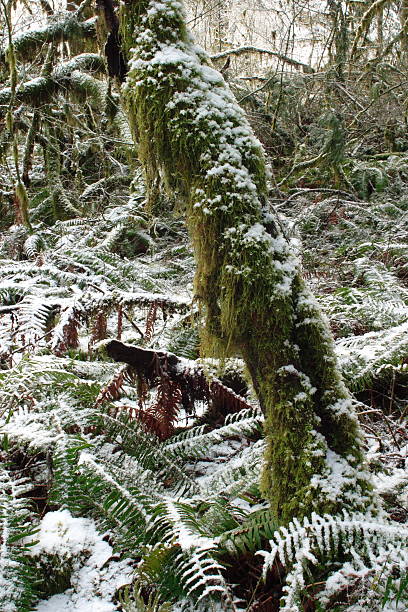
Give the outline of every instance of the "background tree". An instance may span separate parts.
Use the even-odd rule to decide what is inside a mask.
[[[111,183],[130,183],[130,177],[125,175],[123,166],[111,157],[112,148],[122,149],[122,161],[126,155],[127,126],[110,86],[104,79],[106,60],[97,53],[96,34],[96,17],[89,16],[89,1],[66,12],[48,11],[37,28],[18,34],[13,34],[13,15],[10,2],[3,15],[9,16],[10,35],[0,52],[2,59],[9,58],[10,72],[9,84],[0,89],[0,116],[7,120],[8,130],[2,133],[0,144],[1,159],[8,164],[8,152],[13,149],[14,170],[5,172],[4,187],[14,184],[13,195],[6,190],[0,196],[0,200],[7,219],[14,201],[17,220],[30,228],[33,219],[52,220],[83,214],[81,196],[88,185],[103,179],[109,170]],[[30,189],[33,161],[40,151],[44,159],[45,181],[40,190],[38,182]],[[85,135],[88,144],[84,147],[81,143]],[[34,205],[30,205],[29,200],[35,196]]]

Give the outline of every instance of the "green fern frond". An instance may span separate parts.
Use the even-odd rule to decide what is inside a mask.
[[[17,283],[10,282],[6,284],[8,285],[0,288],[0,305],[3,306],[15,305],[21,302],[27,294],[27,289],[22,287]]]
[[[159,594],[149,593],[147,597],[143,597],[143,584],[140,579],[132,588],[126,587],[119,595],[119,601],[124,612],[171,612],[172,607],[171,603],[160,603]]]
[[[272,538],[279,525],[275,517],[269,509],[260,509],[248,515],[239,527],[221,534],[219,545],[220,549],[231,555],[237,556],[244,555],[249,552],[254,552],[264,545],[266,541]]]
[[[259,440],[249,447],[245,449],[235,456],[234,460],[218,467],[218,469],[204,479],[201,479],[201,495],[212,496],[223,494],[232,498],[241,494],[259,483],[259,475],[262,464],[265,446],[264,440]]]
[[[225,421],[225,425],[217,429],[205,432],[205,426],[196,427],[175,436],[163,444],[164,453],[168,456],[187,458],[198,458],[206,455],[209,448],[226,439],[236,436],[252,436],[260,433],[263,421],[263,415],[254,408],[254,410],[246,409],[239,412],[233,415],[228,415]]]
[[[31,612],[33,603],[36,596],[36,582],[35,569],[26,554],[37,530],[31,519],[30,505],[26,495],[33,486],[25,479],[15,479],[4,469],[0,469],[0,535],[1,539],[0,556],[0,609],[12,612]]]
[[[167,345],[166,350],[186,359],[197,359],[199,355],[198,348],[199,350],[199,338],[197,329],[190,327],[181,327],[183,328],[173,330],[172,334]]]
[[[53,473],[52,484],[49,496],[51,501],[68,510],[75,515],[86,515],[86,511],[91,505],[89,501],[85,504],[87,482],[81,476],[78,469],[78,459],[81,453],[88,449],[92,449],[92,444],[80,436],[67,434],[61,430],[59,438],[56,439],[54,450],[52,456],[52,467]]]
[[[45,332],[52,318],[55,311],[55,300],[41,300],[34,298],[28,299],[26,298],[21,305],[21,333],[28,334],[37,334],[42,336]]]
[[[153,540],[175,547],[175,552],[177,559],[177,572],[186,595],[199,601],[203,599],[210,599],[215,596],[222,596],[230,601],[231,596],[221,572],[224,568],[215,558],[214,553],[217,547],[217,541],[204,535],[195,508],[186,502],[176,502],[168,498],[165,501],[156,505],[153,513],[148,532]]]
[[[98,457],[88,452],[82,452],[78,459],[77,469],[81,475],[81,483],[79,487],[79,493],[72,502],[78,512],[78,506],[90,513],[92,509],[99,521],[103,520],[107,527],[115,527],[121,540],[134,547],[143,542],[147,522],[151,516],[154,499],[142,493],[136,488],[131,487],[127,488],[119,481],[108,466],[99,464]]]
[[[70,371],[69,360],[59,360],[53,356],[24,357],[18,364],[6,371],[0,371],[0,401],[4,407],[10,403],[12,407],[18,407],[36,411],[35,406],[40,402],[39,413],[42,409],[43,403],[57,397],[66,398],[68,403],[76,407],[80,405],[85,408],[90,406],[94,403],[100,389],[100,384],[86,378],[80,378],[74,371]],[[78,365],[72,365],[72,370],[78,369]]]
[[[27,239],[24,244],[24,250],[30,259],[34,259],[44,248],[43,236],[38,234],[31,234]]]
[[[147,544],[141,548],[141,553],[142,560],[138,567],[137,573],[138,579],[137,583],[143,585],[146,590],[156,594],[156,597],[166,601],[178,601],[185,596],[177,571],[178,551],[172,546],[159,542],[153,545]]]
[[[70,383],[75,385],[77,381],[75,375],[65,370],[62,365],[55,360],[37,358],[32,360],[25,356],[16,366],[5,371],[0,371],[0,403],[3,408],[2,416],[5,420],[16,408],[24,409],[29,411],[36,405],[38,401],[44,400],[44,394],[49,397],[50,393],[58,394],[58,389],[67,391],[66,390]]]
[[[104,408],[100,407],[92,416],[92,421],[97,431],[101,433],[105,440],[118,446],[127,454],[136,459],[143,469],[152,471],[160,476],[162,482],[166,482],[167,493],[177,495],[193,495],[199,491],[199,487],[195,481],[187,475],[177,458],[167,453],[165,448],[154,435],[146,432],[139,422],[124,411],[113,413],[112,408],[108,406]]]

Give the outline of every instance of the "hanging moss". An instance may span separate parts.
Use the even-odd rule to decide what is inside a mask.
[[[90,71],[94,73],[102,73],[106,70],[103,58],[96,54],[87,53],[79,55],[55,68],[51,75],[38,77],[26,82],[19,87],[14,96],[11,87],[7,87],[0,90],[0,118],[4,115],[12,99],[18,103],[22,103],[37,107],[52,100],[53,96],[62,91],[71,91],[84,98],[84,96],[93,97],[100,103],[103,92],[100,82],[81,71]]]
[[[282,234],[279,220],[267,208],[267,179],[262,148],[253,135],[245,116],[218,72],[211,67],[204,51],[195,45],[186,30],[182,5],[176,0],[165,0],[161,3],[129,0],[122,7],[121,26],[130,68],[124,96],[130,122],[137,141],[151,196],[159,180],[185,201],[189,226],[193,240],[197,266],[195,290],[206,314],[206,338],[213,339],[227,351],[232,349],[242,353],[266,415],[267,454],[262,479],[262,489],[282,523],[314,511],[335,513],[344,507],[361,510],[372,504],[371,485],[363,470],[358,426],[352,410],[351,400],[338,372],[327,324],[302,280],[294,246]]]
[[[96,20],[95,18],[80,22],[77,17],[72,14],[66,14],[64,19],[60,20],[53,20],[45,26],[37,29],[26,32],[18,36],[14,37],[13,42],[14,51],[19,60],[26,61],[31,61],[34,56],[39,53],[46,43],[60,43],[66,41],[76,41],[89,40],[96,41]],[[0,60],[4,60],[8,49],[4,50],[0,50]]]
[[[15,193],[16,203],[21,217],[21,221],[24,226],[31,230],[31,225],[29,219],[29,212],[28,214],[29,206],[29,201],[26,189],[23,183],[20,180],[15,187]]]

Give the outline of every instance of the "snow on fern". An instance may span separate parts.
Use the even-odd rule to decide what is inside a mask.
[[[271,551],[257,551],[264,558],[263,573],[265,579],[277,558],[288,568],[281,609],[285,612],[301,612],[300,593],[306,586],[306,569],[308,565],[315,566],[324,559],[326,563],[334,562],[344,555],[346,559],[340,568],[328,579],[325,589],[319,594],[320,603],[328,604],[330,595],[339,585],[352,582],[356,578],[380,572],[384,580],[395,570],[401,575],[408,570],[408,527],[382,519],[381,522],[368,515],[360,514],[349,514],[344,511],[343,516],[317,515],[313,513],[310,519],[306,517],[302,522],[295,519],[286,527],[282,527],[274,533],[273,540],[270,541]]]
[[[217,544],[217,539],[207,537],[202,534],[198,525],[195,509],[185,501],[177,501],[167,498],[161,503],[157,505],[154,517],[150,527],[153,534],[163,542],[174,547],[177,552],[178,573],[184,588],[188,595],[199,601],[218,593],[228,600],[230,599],[230,593],[224,578],[220,572],[225,568],[213,557]]]
[[[0,536],[1,540],[0,549],[0,607],[3,612],[27,612],[31,609],[30,605],[34,597],[33,590],[33,578],[34,572],[26,557],[27,548],[25,540],[28,536],[32,541],[35,531],[35,526],[30,519],[30,505],[25,497],[30,489],[30,482],[25,479],[15,479],[3,467],[0,471]]]
[[[359,390],[370,384],[373,379],[388,369],[403,370],[408,352],[408,321],[399,325],[376,332],[371,332],[358,336],[338,340],[336,344],[336,351],[346,378],[352,388]]]

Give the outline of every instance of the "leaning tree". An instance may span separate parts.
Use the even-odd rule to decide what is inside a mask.
[[[206,53],[195,45],[186,28],[183,8],[179,0],[125,0],[121,8],[120,23],[121,40],[130,67],[123,93],[128,115],[144,166],[148,188],[153,199],[159,185],[163,185],[185,202],[187,220],[194,246],[196,261],[195,291],[205,313],[203,349],[208,350],[215,342],[224,352],[242,353],[265,414],[266,455],[261,482],[262,490],[282,523],[314,511],[336,513],[343,509],[365,511],[376,505],[369,479],[363,465],[360,432],[350,396],[340,376],[327,323],[302,277],[295,244],[268,203],[267,173],[262,148],[254,136],[244,114],[218,72],[213,69]]]

